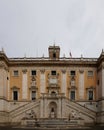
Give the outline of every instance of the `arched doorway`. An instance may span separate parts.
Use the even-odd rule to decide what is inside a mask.
[[[55,102],[51,102],[49,105],[49,118],[57,118],[57,104]]]

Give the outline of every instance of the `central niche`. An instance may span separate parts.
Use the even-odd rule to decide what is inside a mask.
[[[57,118],[57,104],[55,102],[51,102],[49,105],[49,118]]]

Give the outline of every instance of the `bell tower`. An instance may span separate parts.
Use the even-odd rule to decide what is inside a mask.
[[[49,46],[48,50],[49,52],[49,57],[52,61],[53,60],[59,59],[60,55],[60,47],[58,46],[52,45],[54,46]]]

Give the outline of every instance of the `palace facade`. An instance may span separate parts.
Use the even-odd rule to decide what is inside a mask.
[[[12,124],[21,123],[25,119],[37,119],[38,121],[51,119],[56,120],[61,120],[61,119],[69,121],[73,120],[80,121],[81,124],[89,124],[100,123],[98,124],[104,123],[104,54],[103,50],[98,58],[86,58],[82,57],[78,58],[66,57],[60,57],[60,46],[49,46],[48,50],[49,54],[49,57],[42,57],[30,58],[26,57],[20,58],[8,58],[4,52],[4,50],[0,51],[0,124],[8,124],[8,123]]]

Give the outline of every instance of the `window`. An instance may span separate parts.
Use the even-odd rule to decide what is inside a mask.
[[[51,75],[56,75],[56,71],[51,71]]]
[[[18,91],[13,91],[13,100],[16,100],[17,102],[18,98]]]
[[[91,89],[88,93],[88,98],[89,100],[93,100],[93,91]]]
[[[32,91],[32,100],[35,100],[36,98],[36,91]]]
[[[19,75],[18,70],[14,70],[14,76],[18,76]]]
[[[31,73],[32,76],[36,75],[36,70],[32,70]]]
[[[56,53],[53,53],[53,58],[56,58]]]
[[[76,74],[76,72],[74,71],[70,71],[70,75],[73,76],[77,75]]]
[[[93,71],[88,71],[88,76],[92,77],[93,75]]]
[[[75,91],[71,91],[71,92],[70,96],[71,100],[75,100]]]

